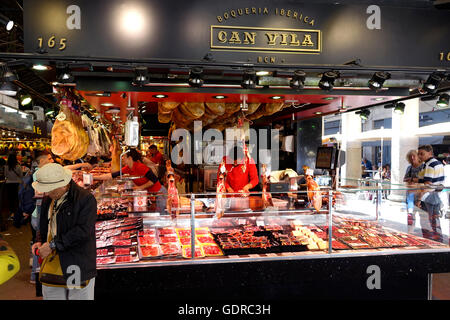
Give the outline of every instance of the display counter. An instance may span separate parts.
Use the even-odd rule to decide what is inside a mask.
[[[120,294],[127,297],[166,299],[173,297],[200,300],[230,298],[247,299],[346,298],[380,298],[398,299],[411,298],[428,299],[430,291],[430,273],[450,272],[450,252],[448,236],[448,221],[443,223],[439,234],[426,231],[427,226],[409,225],[404,204],[391,202],[379,198],[379,188],[324,190],[309,194],[305,192],[270,193],[270,205],[264,205],[261,193],[251,193],[249,198],[237,195],[220,198],[214,193],[180,195],[179,213],[155,212],[155,198],[168,195],[146,195],[143,204],[137,200],[138,195],[111,184],[102,186],[96,192],[99,209],[97,228],[98,276],[96,282],[96,298],[101,299]],[[321,197],[322,205],[318,210],[311,206],[312,197]],[[218,209],[223,208],[224,214],[217,215]],[[369,191],[374,197],[366,196]]]

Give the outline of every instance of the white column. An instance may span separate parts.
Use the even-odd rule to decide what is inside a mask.
[[[341,180],[343,184],[351,184],[356,185],[356,181],[351,181],[351,179],[357,179],[361,178],[361,142],[357,140],[357,138],[361,132],[361,118],[354,112],[350,112],[342,114],[342,137],[341,150],[345,151],[345,164],[341,168]]]
[[[397,114],[392,111],[392,129],[391,152],[391,182],[394,184],[402,184],[404,175],[409,164],[405,157],[408,151],[413,149],[417,151],[419,139],[416,135],[417,130],[419,127],[419,99],[413,99],[411,100],[404,101],[405,105],[405,109],[403,114]],[[392,192],[390,199],[399,201],[404,192]]]

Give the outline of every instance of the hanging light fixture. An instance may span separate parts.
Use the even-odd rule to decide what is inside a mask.
[[[435,93],[438,87],[442,80],[442,74],[436,73],[432,73],[423,85],[423,90],[424,90],[428,93]]]
[[[67,66],[60,68],[59,74],[57,78],[57,81],[60,83],[73,83],[74,81],[74,77]]]
[[[405,105],[403,102],[397,102],[394,107],[394,113],[401,114],[403,114],[404,113]]]
[[[304,83],[306,78],[306,74],[304,71],[300,70],[296,70],[293,77],[290,81],[290,86],[292,89],[299,90],[304,88]]]
[[[0,86],[0,94],[3,94],[9,96],[16,96],[17,92],[18,92],[18,88],[14,83],[5,81],[7,82],[2,82]]]
[[[449,105],[449,98],[450,96],[447,94],[445,93],[441,95],[440,96],[437,102],[436,103],[436,107],[440,109],[445,108],[447,108]]]
[[[146,67],[137,67],[134,69],[135,75],[133,81],[133,85],[143,86],[149,83],[148,70]]]
[[[188,81],[188,82],[191,87],[197,87],[197,88],[202,86],[204,82],[203,77],[203,69],[198,67],[195,67],[190,70],[190,73]]]
[[[366,120],[368,119],[370,115],[370,111],[368,109],[365,109],[361,110],[355,113],[358,114],[359,114],[359,115],[362,120]]]
[[[391,77],[390,73],[386,72],[380,72],[382,71],[378,72],[375,72],[370,80],[369,79],[368,85],[370,89],[375,90],[380,90],[382,87],[385,81],[391,78]]]
[[[329,91],[333,89],[334,85],[334,81],[338,78],[339,78],[340,74],[338,71],[334,71],[333,70],[323,73],[323,74],[321,79],[318,84],[319,87],[324,90],[328,90]]]
[[[256,87],[256,75],[255,71],[251,69],[248,69],[244,71],[242,82],[241,81],[241,86],[245,89],[252,89]]]

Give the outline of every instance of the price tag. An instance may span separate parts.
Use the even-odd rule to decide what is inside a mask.
[[[257,220],[256,223],[257,226],[264,227],[264,220]]]

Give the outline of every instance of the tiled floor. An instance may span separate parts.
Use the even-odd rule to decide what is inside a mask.
[[[18,229],[11,227],[5,232],[1,232],[2,238],[8,242],[19,257],[21,266],[20,271],[11,279],[2,285],[0,285],[0,300],[41,300],[41,297],[36,297],[35,285],[30,283],[30,277],[31,269],[29,266],[29,244],[31,237],[30,225],[28,225]],[[433,275],[433,299],[438,300],[450,300],[450,273],[446,273],[444,274],[437,274]]]

